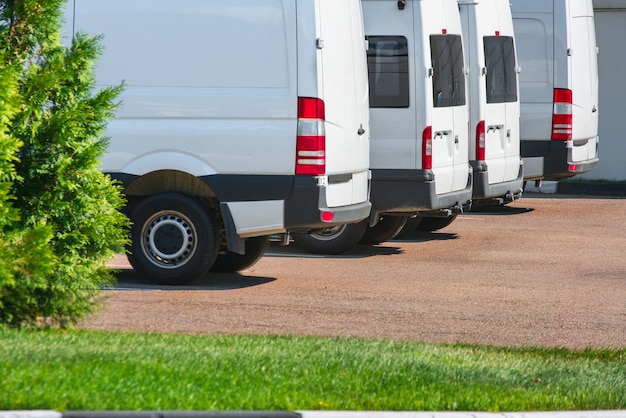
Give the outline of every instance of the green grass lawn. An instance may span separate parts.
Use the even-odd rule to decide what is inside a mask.
[[[0,328],[0,410],[25,409],[92,410],[427,410],[515,411],[547,410],[626,409],[626,349],[616,350],[507,349],[464,345],[438,345],[380,340],[247,336],[197,336],[164,334],[69,331],[15,331]]]

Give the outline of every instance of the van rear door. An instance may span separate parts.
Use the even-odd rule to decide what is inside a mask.
[[[571,28],[569,32],[570,40],[571,67],[570,71],[573,107],[572,137],[573,141],[572,156],[572,163],[597,158],[598,107],[598,88],[597,53],[592,1],[575,0],[570,2]]]
[[[326,190],[326,203],[330,208],[368,201],[369,161],[369,102],[367,84],[366,47],[360,0],[339,1],[333,0],[318,0],[319,26],[317,44],[319,57],[318,68],[321,72],[320,87],[320,97],[325,101],[326,121],[326,173],[328,177],[328,184]]]
[[[427,103],[431,105],[430,121],[432,126],[432,169],[435,175],[436,193],[441,194],[465,189],[468,182],[469,109],[466,99],[466,68],[464,60],[461,25],[457,2],[453,1],[421,1],[422,12],[420,16],[421,21],[415,26],[429,35],[429,39],[425,39],[425,51],[430,51],[430,60],[432,67],[427,85]]]
[[[488,175],[490,184],[513,181],[518,177],[520,168],[519,120],[520,115],[519,106],[516,57],[513,26],[508,2],[494,1],[492,13],[494,18],[490,25],[486,22],[485,29],[480,35],[483,40],[483,44],[485,60],[486,78],[485,144],[485,153],[489,168]]]

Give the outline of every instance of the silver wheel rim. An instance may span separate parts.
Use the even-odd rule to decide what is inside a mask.
[[[194,226],[185,215],[179,212],[173,211],[162,211],[151,217],[144,225],[141,236],[142,250],[146,257],[151,263],[160,268],[172,269],[181,267],[187,263],[193,256],[197,247],[197,233]]]
[[[337,236],[344,232],[347,226],[348,225],[340,225],[333,227],[327,228],[320,230],[318,230],[310,234],[314,238],[321,241],[330,241],[336,239]]]

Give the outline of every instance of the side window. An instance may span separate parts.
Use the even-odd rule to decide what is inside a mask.
[[[430,35],[431,57],[433,72],[432,80],[433,84],[433,103],[435,107],[447,107],[464,105],[466,101],[465,94],[465,81],[462,43],[460,35],[449,35]]]
[[[369,82],[369,93],[370,107],[377,108],[405,108],[409,106],[408,50],[406,37],[398,36],[368,36],[369,48],[367,54],[367,58]]]
[[[492,103],[513,102],[517,101],[517,80],[515,68],[515,54],[513,38],[505,36],[487,36],[483,38],[484,45],[485,65],[487,70],[486,79],[486,94],[488,103]]]

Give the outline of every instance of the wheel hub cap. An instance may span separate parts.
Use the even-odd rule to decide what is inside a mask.
[[[196,245],[196,232],[192,225],[181,213],[169,212],[156,215],[145,224],[143,235],[143,248],[151,261],[160,267],[170,268],[179,267],[188,261],[195,251]]]

